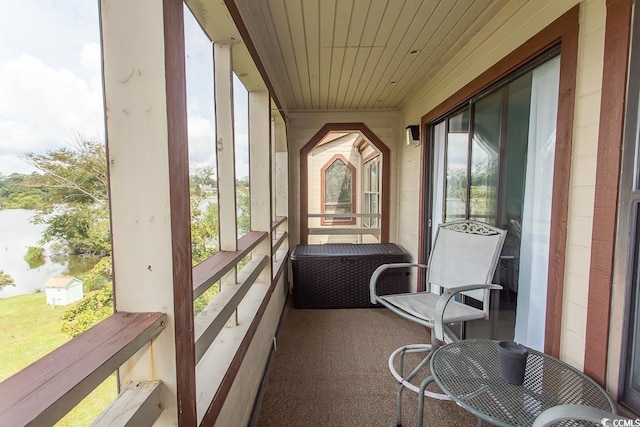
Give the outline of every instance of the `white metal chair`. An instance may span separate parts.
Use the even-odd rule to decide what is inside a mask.
[[[455,339],[455,335],[448,326],[452,323],[462,322],[479,319],[488,319],[490,290],[500,290],[502,286],[491,284],[507,231],[480,222],[469,220],[463,220],[441,224],[438,228],[429,259],[428,264],[395,263],[382,265],[375,270],[370,281],[370,296],[372,304],[380,304],[406,319],[427,327],[431,329],[431,343],[406,345],[394,351],[389,358],[389,369],[399,383],[397,395],[397,426],[402,424],[401,407],[402,393],[405,387],[419,394],[419,409],[422,409],[424,396],[444,400],[450,400],[446,395],[425,390],[430,378],[425,379],[419,388],[411,382],[422,368],[427,364],[433,351],[440,346],[440,342],[450,342]],[[387,269],[416,267],[425,273],[426,291],[391,295],[378,295],[376,291],[377,280]],[[408,375],[404,375],[404,354],[427,352],[424,358]],[[474,307],[452,298],[459,294],[476,301],[481,308]],[[395,359],[400,356],[399,369],[396,369]],[[423,416],[419,412],[418,419],[420,425]]]

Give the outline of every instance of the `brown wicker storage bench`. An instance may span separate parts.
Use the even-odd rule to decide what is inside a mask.
[[[378,266],[388,263],[407,262],[407,254],[395,244],[384,243],[382,244],[345,244],[299,245],[292,251],[291,262],[293,277],[293,302],[295,308],[355,308],[378,307],[370,303],[369,290],[369,281],[373,272]],[[389,269],[378,280],[378,292],[384,294],[399,293],[406,292],[408,283],[407,269]]]

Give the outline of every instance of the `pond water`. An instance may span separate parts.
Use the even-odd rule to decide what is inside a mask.
[[[32,224],[30,220],[36,212],[31,210],[15,209],[0,210],[0,269],[13,278],[16,286],[8,286],[0,289],[0,298],[4,298],[33,292],[42,289],[47,280],[54,274],[70,274],[76,276],[89,270],[99,259],[95,257],[80,257],[76,256],[62,257],[52,257],[50,245],[45,245],[46,262],[42,265],[32,269],[24,259],[28,246],[39,246],[39,241],[46,226],[41,224]]]

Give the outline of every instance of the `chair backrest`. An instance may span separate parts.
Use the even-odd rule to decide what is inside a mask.
[[[467,220],[462,220],[441,224],[438,228],[433,247],[430,254],[427,273],[427,290],[431,292],[431,285],[436,285],[446,288],[476,284],[486,284],[491,283],[495,272],[507,231],[477,221]],[[482,302],[484,311],[488,313],[489,290],[476,290],[463,293],[467,296]]]

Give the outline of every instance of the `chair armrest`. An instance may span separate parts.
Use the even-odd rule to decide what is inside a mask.
[[[428,269],[428,266],[423,264],[407,263],[391,263],[387,264],[384,264],[378,267],[373,273],[370,280],[370,299],[372,304],[376,304],[378,303],[377,299],[376,288],[377,281],[379,277],[385,270],[393,268],[404,268],[415,267],[423,269]]]
[[[504,288],[502,286],[495,284],[475,284],[471,285],[467,285],[448,288],[444,288],[444,293],[439,298],[436,304],[434,315],[434,333],[437,340],[444,341],[444,326],[443,319],[446,306],[455,295],[462,292],[481,289],[500,290]]]
[[[603,410],[583,405],[568,404],[555,406],[544,411],[537,417],[532,426],[533,427],[544,427],[551,426],[561,421],[568,420],[578,420],[591,422],[601,424],[605,427],[613,426],[613,420],[628,420],[626,418],[616,415],[608,411]]]

